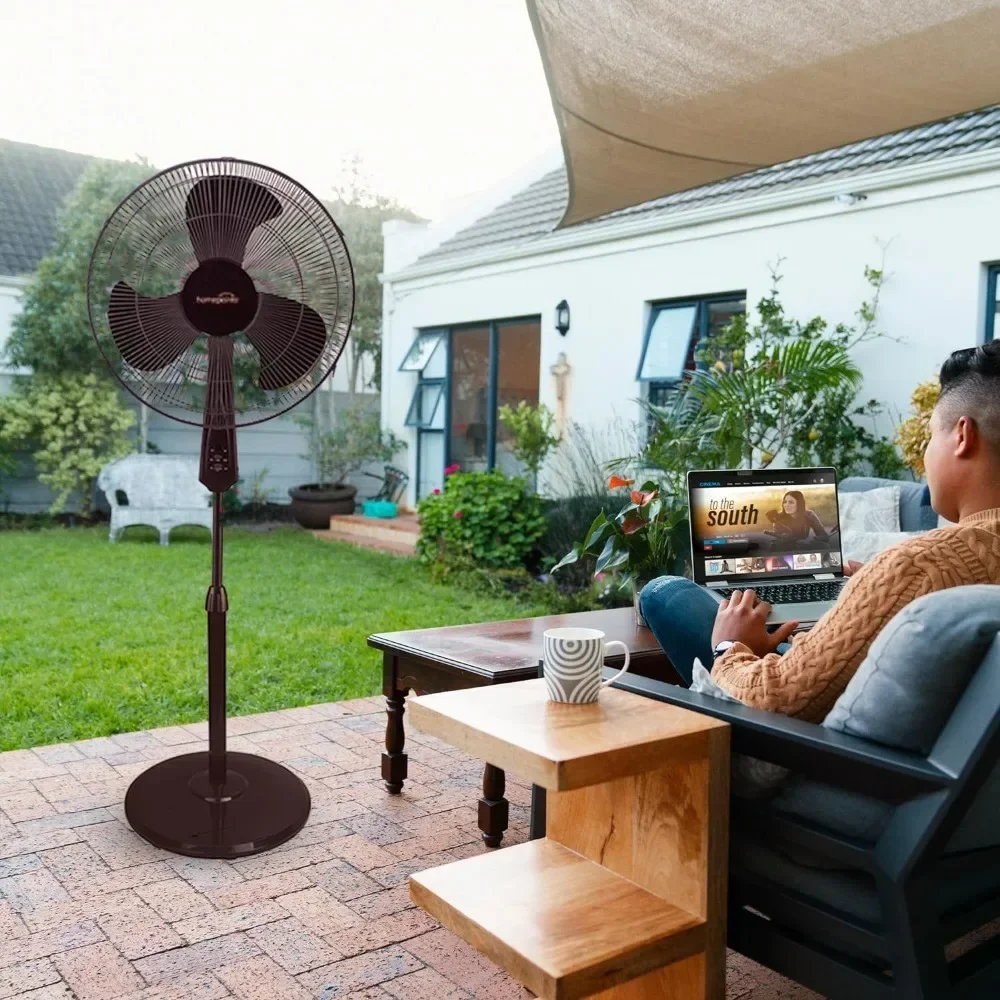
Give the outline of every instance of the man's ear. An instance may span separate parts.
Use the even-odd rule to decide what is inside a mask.
[[[956,437],[954,455],[959,458],[967,458],[972,456],[978,449],[980,442],[980,435],[979,430],[974,419],[967,416],[960,416],[956,424],[954,433]]]

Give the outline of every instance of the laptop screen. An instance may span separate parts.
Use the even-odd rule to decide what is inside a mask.
[[[740,578],[788,578],[843,571],[835,469],[829,468],[808,469],[750,470],[692,472],[687,475],[694,579],[700,584],[725,581],[738,586]]]

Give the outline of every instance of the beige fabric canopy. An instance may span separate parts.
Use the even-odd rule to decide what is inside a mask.
[[[1000,103],[1000,0],[527,0],[561,133],[569,177],[569,202],[561,227],[655,198],[855,141]]]

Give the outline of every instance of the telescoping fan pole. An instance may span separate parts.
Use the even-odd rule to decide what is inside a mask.
[[[226,778],[226,646],[226,616],[228,609],[228,597],[222,581],[223,571],[223,512],[224,494],[216,492],[214,496],[212,542],[212,582],[206,598],[206,608],[208,620],[208,661],[209,751],[209,781],[213,788],[223,789]]]

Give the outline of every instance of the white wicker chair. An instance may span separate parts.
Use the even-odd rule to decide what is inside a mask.
[[[102,469],[97,484],[106,494],[111,510],[110,541],[114,543],[126,527],[137,524],[150,525],[159,531],[161,545],[168,545],[170,530],[179,525],[200,525],[212,530],[211,494],[198,480],[198,459],[193,457],[135,453],[110,463]],[[125,503],[119,503],[119,491],[124,494]]]

